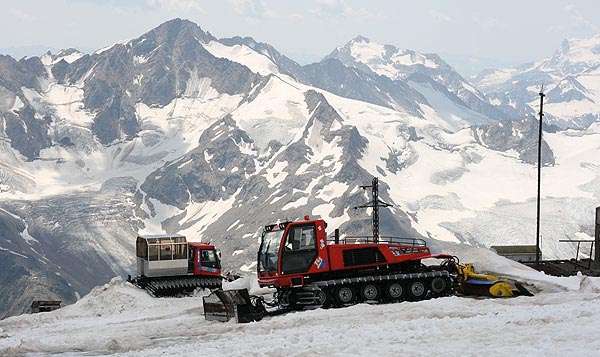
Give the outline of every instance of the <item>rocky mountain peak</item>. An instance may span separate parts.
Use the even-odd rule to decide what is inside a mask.
[[[546,60],[541,61],[540,66],[541,69],[558,73],[564,75],[572,75],[580,73],[595,65],[600,64],[600,34],[584,39],[573,38],[569,39],[565,39],[552,57]]]
[[[136,103],[143,103],[149,106],[162,107],[170,103],[176,98],[199,94],[201,83],[210,82],[209,86],[217,92],[231,95],[245,93],[258,81],[258,76],[244,66],[226,59],[214,56],[202,46],[217,39],[193,22],[181,19],[174,19],[164,23],[152,30],[133,40],[119,43],[107,48],[99,50],[59,71],[53,71],[57,80],[70,85],[84,81],[84,104],[86,109],[96,114],[91,128],[103,144],[110,144],[117,140],[130,140],[136,136],[140,129],[138,116],[134,107]]]
[[[506,119],[506,115],[489,103],[485,95],[470,84],[458,73],[440,57],[436,54],[423,54],[417,51],[406,49],[400,49],[392,45],[380,44],[369,40],[361,36],[357,36],[356,38],[337,48],[323,60],[334,58],[339,60],[346,66],[356,68],[366,73],[386,77],[396,83],[409,81],[415,74],[425,76],[445,87],[444,91],[450,92],[454,96],[459,98],[457,105],[464,106],[473,111],[494,119]],[[433,98],[433,102],[437,101]]]
[[[239,45],[243,44],[255,50],[260,48],[263,46],[268,46],[268,44],[256,41],[254,38],[250,37],[233,36],[235,37],[227,38],[223,38],[218,41],[222,43],[229,46],[238,44]]]
[[[66,48],[68,49],[63,49],[56,55],[62,56],[66,56],[79,53],[83,53],[82,52],[74,48]]]
[[[513,118],[522,118],[529,115],[535,115],[535,106],[538,101],[539,87],[542,83],[547,90],[546,100],[548,105],[544,108],[549,122],[561,128],[585,128],[600,118],[600,114],[596,103],[600,102],[600,97],[595,93],[593,83],[598,80],[600,64],[600,33],[589,38],[581,39],[565,39],[556,51],[553,56],[513,68],[500,69],[483,73],[474,78],[475,82],[498,107]]]
[[[217,39],[209,33],[203,30],[195,23],[185,19],[175,18],[164,23],[147,33],[138,38],[136,43],[140,43],[144,38],[149,39],[154,39],[158,45],[163,44],[173,44],[184,39],[191,39],[193,38],[204,43]]]
[[[58,53],[54,54],[50,51],[46,52],[45,54],[40,57],[40,59],[44,65],[49,66],[53,66],[62,60],[63,60],[68,64],[72,63],[86,55],[78,50],[74,48],[68,48],[66,49],[61,49]]]
[[[361,42],[370,43],[370,41],[367,37],[360,35],[358,35],[350,41],[350,43],[355,42]]]

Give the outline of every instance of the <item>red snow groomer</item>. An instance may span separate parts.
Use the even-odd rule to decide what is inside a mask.
[[[226,321],[234,317],[239,322],[258,320],[264,316],[312,306],[336,307],[369,301],[375,302],[414,301],[450,295],[456,291],[460,293],[488,296],[513,296],[514,292],[506,282],[496,277],[482,274],[476,274],[471,264],[461,265],[456,257],[446,254],[432,255],[424,240],[415,238],[383,237],[379,236],[379,223],[378,208],[391,206],[378,198],[378,181],[376,177],[370,186],[361,186],[372,189],[374,201],[356,208],[373,207],[373,237],[340,237],[338,229],[331,238],[326,234],[327,223],[323,220],[305,216],[303,221],[287,222],[268,225],[264,229],[257,257],[257,276],[259,286],[275,288],[274,299],[270,303],[259,297],[249,295],[246,290],[217,291],[204,299],[204,312],[207,320]],[[440,264],[424,265],[421,260],[435,258],[443,260]],[[267,307],[277,307],[277,310],[267,311]]]
[[[307,216],[304,221],[289,222],[266,226],[258,256],[258,282],[261,287],[273,287],[277,289],[276,300],[280,306],[293,308],[308,305],[339,306],[364,301],[391,301],[403,299],[420,300],[429,297],[444,296],[450,292],[452,285],[448,271],[420,264],[422,259],[436,258],[422,239],[386,237],[374,237],[374,239],[351,237],[340,240],[338,229],[333,239],[328,239],[326,232],[326,224],[322,219],[312,220]]]
[[[246,298],[247,292],[233,291],[222,293],[217,292],[204,299],[205,317],[209,320],[227,320],[234,317],[240,322],[260,318],[267,313],[264,305],[279,308],[273,313],[312,306],[340,306],[367,301],[381,302],[386,301],[417,300],[448,295],[453,291],[451,276],[444,265],[428,266],[421,263],[422,258],[450,258],[446,255],[433,255],[423,239],[389,237],[380,237],[378,208],[390,206],[378,199],[378,181],[376,177],[371,185],[362,188],[372,188],[373,201],[363,207],[373,207],[373,237],[340,237],[338,229],[331,238],[326,234],[327,223],[323,220],[305,216],[303,221],[287,222],[268,225],[264,229],[257,257],[258,282],[261,287],[272,287],[276,289],[272,303],[250,296]]]
[[[449,272],[440,266],[425,266],[420,261],[427,258],[448,257],[433,255],[423,239],[379,236],[379,221],[378,208],[391,206],[378,198],[378,181],[376,177],[370,186],[362,186],[363,189],[371,188],[373,193],[373,202],[355,208],[373,207],[373,237],[348,237],[341,239],[337,228],[333,237],[328,237],[326,233],[327,224],[321,219],[311,220],[306,215],[304,221],[288,222],[266,226],[258,254],[258,282],[261,287],[273,287],[277,289],[276,300],[280,306],[293,308],[308,305],[338,306],[365,301],[393,301],[403,299],[416,300],[447,295],[453,289]]]
[[[145,289],[152,295],[157,297],[172,296],[193,291],[197,288],[205,288],[214,289],[222,287],[221,266],[218,252],[213,245],[202,242],[187,242],[185,236],[177,234],[152,235],[138,236],[136,242],[136,255],[138,276],[132,279],[129,276],[128,280],[138,286]]]

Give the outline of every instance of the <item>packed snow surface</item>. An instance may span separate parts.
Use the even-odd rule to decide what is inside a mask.
[[[265,318],[261,321],[247,324],[208,322],[203,317],[202,296],[209,292],[198,292],[194,297],[174,298],[155,298],[119,278],[95,289],[75,304],[50,313],[17,316],[0,321],[0,355],[44,355],[48,354],[149,356],[162,355],[304,355],[315,354],[339,356],[348,355],[459,355],[472,356],[500,352],[504,355],[537,356],[590,356],[600,349],[600,341],[593,336],[600,326],[600,278],[577,276],[566,278],[549,277],[493,255],[488,251],[474,249],[463,256],[479,257],[478,266],[486,270],[502,269],[511,276],[527,282],[536,292],[536,296],[499,299],[477,299],[455,296],[424,301],[377,305],[363,304],[337,309],[318,309]],[[253,275],[230,283],[223,284],[225,289],[249,288],[251,294],[269,293],[258,288]]]

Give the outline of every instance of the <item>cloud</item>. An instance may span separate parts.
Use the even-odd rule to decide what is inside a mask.
[[[496,18],[489,16],[484,16],[476,15],[471,19],[484,31],[489,31],[497,29],[499,27],[501,27],[501,23]]]
[[[198,12],[205,13],[204,9],[200,6],[199,1],[191,0],[146,0],[147,4],[151,7],[156,7],[164,9],[171,11],[194,11]]]
[[[349,17],[362,18],[364,19],[377,17],[383,15],[378,11],[374,11],[374,9],[356,8],[349,5],[343,0],[313,0],[314,4],[318,6],[308,11],[312,14],[317,16],[328,17],[336,16],[341,17]]]
[[[10,10],[10,12],[14,17],[19,19],[21,21],[29,23],[33,22],[37,20],[37,17],[27,12],[22,11],[14,8]]]
[[[428,12],[431,17],[438,22],[451,22],[452,20],[453,19],[446,14],[440,11],[435,9],[432,9]]]
[[[303,20],[304,20],[304,15],[298,13],[294,13],[287,16],[289,20],[295,22],[299,22]]]
[[[576,28],[580,28],[587,29],[591,30],[595,32],[600,32],[600,27],[598,26],[587,18],[578,10],[577,10],[573,4],[568,4],[563,7],[564,11],[568,14],[571,27]]]
[[[344,2],[341,0],[315,0],[315,3],[322,6],[335,7],[340,5]]]
[[[252,18],[267,18],[276,17],[277,15],[273,10],[268,7],[265,1],[261,0],[232,0],[233,8],[235,12],[241,15]]]

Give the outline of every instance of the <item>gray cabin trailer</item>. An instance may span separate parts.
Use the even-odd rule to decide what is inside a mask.
[[[188,272],[188,247],[185,235],[177,234],[145,235],[137,237],[136,244],[137,269],[140,276],[151,277],[186,275]]]

